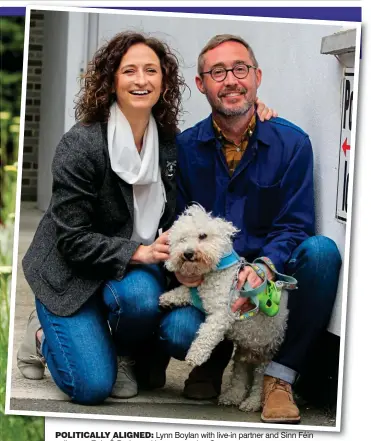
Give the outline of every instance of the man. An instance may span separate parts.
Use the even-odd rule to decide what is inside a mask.
[[[262,123],[256,117],[254,102],[262,79],[262,72],[251,48],[242,38],[232,35],[217,35],[208,42],[199,55],[196,83],[199,90],[209,101],[212,111],[210,116],[178,136],[178,212],[182,211],[190,202],[196,201],[214,214],[226,218],[241,230],[235,238],[234,249],[250,262],[259,257],[269,257],[279,272],[293,275],[297,278],[299,289],[289,295],[290,312],[285,340],[279,352],[266,369],[262,402],[262,420],[266,422],[298,423],[300,414],[292,395],[292,385],[305,364],[307,354],[329,320],[336,294],[341,260],[336,244],[328,238],[314,235],[315,226],[313,180],[313,157],[311,144],[308,135],[295,125],[279,117]],[[185,385],[184,394],[187,398],[208,399],[219,394],[223,372],[231,356],[232,344],[225,340],[216,349],[205,365],[193,369]],[[251,267],[246,267],[239,275],[239,288],[247,280],[254,288],[263,282]],[[204,319],[200,311],[195,310],[184,324],[192,338]],[[246,299],[241,298],[233,306],[233,310],[250,308]],[[203,281],[178,277],[180,282],[195,287]],[[265,270],[269,280],[275,276],[266,265]],[[190,321],[194,327],[194,334],[190,330]],[[169,322],[173,313],[169,313]]]

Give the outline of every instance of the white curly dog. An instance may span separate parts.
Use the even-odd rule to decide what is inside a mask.
[[[232,253],[232,238],[238,231],[233,224],[221,218],[213,217],[198,205],[191,205],[177,220],[169,231],[170,256],[166,263],[168,270],[187,276],[203,275],[204,280],[198,288],[198,295],[206,315],[205,321],[200,327],[198,333],[187,354],[186,361],[193,366],[201,365],[208,359],[216,345],[226,336],[235,342],[235,350],[233,360],[233,371],[229,387],[219,396],[219,404],[239,406],[241,411],[258,411],[261,407],[261,396],[265,366],[271,359],[283,341],[288,313],[287,304],[287,291],[283,290],[281,296],[280,309],[277,315],[270,317],[261,312],[244,320],[240,320],[240,313],[231,313],[231,305],[238,298],[239,292],[231,288],[238,275],[241,264],[237,261],[224,269],[218,269],[218,265],[223,257]],[[196,303],[189,287],[182,285],[160,296],[160,305],[164,307],[182,306]]]

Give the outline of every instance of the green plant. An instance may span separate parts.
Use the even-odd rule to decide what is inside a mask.
[[[0,32],[1,36],[0,49],[1,64],[0,77],[1,82],[0,97],[1,108],[0,113],[0,128],[1,132],[0,141],[0,424],[1,441],[42,441],[44,437],[44,419],[38,417],[8,416],[4,415],[5,391],[9,321],[9,303],[10,293],[13,238],[17,172],[17,165],[19,130],[19,119],[21,88],[21,72],[8,72],[4,70],[6,63],[3,58],[12,58],[22,56],[23,44],[23,20],[18,17],[0,18]]]

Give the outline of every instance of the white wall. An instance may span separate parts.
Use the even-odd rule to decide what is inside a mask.
[[[68,55],[65,61],[66,65],[66,100],[64,120],[64,132],[68,130],[75,123],[74,108],[73,100],[80,89],[80,78],[85,69],[87,61],[86,57],[87,45],[87,35],[86,31],[88,24],[88,14],[80,13],[68,14],[69,18],[67,34],[67,51]]]
[[[80,13],[71,14],[67,12],[44,11],[45,15],[42,83],[40,116],[40,129],[38,159],[38,208],[45,211],[48,207],[51,196],[51,184],[52,180],[51,165],[56,147],[62,136],[74,123],[74,108],[73,100],[79,89],[79,79],[80,69],[84,70],[86,62],[85,49],[86,40],[85,25],[86,14]]]
[[[179,127],[183,130],[209,115],[210,109],[205,97],[198,92],[194,83],[198,53],[210,38],[219,33],[238,34],[249,42],[263,71],[263,80],[258,95],[268,105],[276,109],[280,116],[288,119],[303,128],[310,136],[314,150],[317,221],[317,231],[335,240],[342,255],[344,256],[345,226],[335,220],[337,178],[341,109],[340,99],[341,93],[342,67],[334,56],[320,54],[321,38],[341,30],[340,26],[291,23],[255,22],[244,20],[166,17],[137,16],[117,14],[90,14],[90,28],[87,22],[87,16],[82,17],[83,13],[69,13],[68,31],[63,31],[64,19],[59,23],[53,22],[53,37],[49,43],[56,48],[64,40],[67,44],[66,70],[58,72],[57,66],[64,54],[58,54],[56,49],[48,51],[50,64],[54,66],[55,74],[63,85],[65,75],[67,85],[56,92],[61,95],[58,101],[54,91],[47,103],[43,102],[44,114],[49,112],[48,123],[57,106],[60,110],[65,99],[65,112],[63,125],[59,117],[58,129],[50,130],[47,148],[52,153],[62,133],[73,125],[73,99],[78,90],[77,78],[82,64],[86,62],[85,54],[91,52],[92,41],[98,46],[118,32],[125,30],[134,30],[148,32],[168,42],[170,46],[178,51],[184,77],[191,90],[191,95],[186,91],[183,101],[185,112],[184,123]],[[336,333],[340,333],[341,278],[339,293],[330,329]],[[50,87],[52,72],[47,75],[46,81]],[[83,38],[89,34],[89,41]],[[44,184],[44,193],[48,186]]]
[[[338,245],[341,255],[344,256],[345,240],[345,226],[335,219],[337,186],[337,175],[341,111],[340,99],[341,95],[342,67],[335,57],[320,54],[321,38],[340,30],[340,26],[266,22],[238,21],[223,19],[151,17],[99,14],[98,44],[112,37],[115,33],[128,29],[150,32],[166,41],[181,54],[183,59],[182,68],[187,83],[191,89],[191,99],[187,91],[183,101],[186,114],[181,129],[189,127],[210,114],[210,107],[204,96],[200,94],[195,85],[194,78],[197,72],[197,57],[202,48],[210,38],[219,33],[228,33],[240,35],[250,44],[263,71],[263,80],[258,95],[268,105],[275,108],[281,116],[297,124],[309,134],[312,142],[315,158],[315,185],[317,224],[317,232],[333,239]],[[336,334],[340,334],[342,290],[342,274],[341,274],[337,298],[330,330]]]
[[[40,130],[38,156],[38,187],[37,192],[38,202],[38,206],[41,210],[45,210],[48,206],[51,194],[51,163],[55,150],[55,148],[60,139],[60,135],[64,129],[64,117],[66,98],[66,66],[67,52],[66,35],[68,27],[68,14],[59,12],[45,11],[44,31],[43,62],[40,117]]]

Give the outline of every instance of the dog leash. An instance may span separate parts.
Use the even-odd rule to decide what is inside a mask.
[[[245,258],[241,257],[233,250],[222,257],[217,266],[216,270],[223,270],[232,266],[238,263],[234,279],[229,294],[229,312],[230,312],[232,301],[239,297],[249,297],[251,301],[256,307],[240,315],[240,320],[252,317],[260,311],[271,317],[275,316],[279,311],[279,307],[282,289],[291,290],[297,289],[297,280],[293,277],[278,272],[270,259],[266,257],[261,257],[256,259],[251,263],[247,262]],[[246,266],[250,266],[262,280],[262,284],[256,288],[252,288],[247,281],[241,289],[237,290],[238,276],[241,270]],[[202,312],[205,313],[197,287],[189,288],[193,305]],[[267,277],[265,265],[267,265],[276,277],[276,281],[269,281]]]
[[[256,288],[252,288],[248,281],[246,282],[240,291],[240,297],[250,298],[253,304],[255,304],[255,308],[240,315],[240,319],[243,319],[251,317],[255,315],[260,311],[271,317],[275,316],[279,312],[279,308],[282,289],[291,290],[297,289],[297,280],[293,277],[278,272],[271,260],[267,257],[261,257],[256,259],[255,259],[253,263],[244,262],[244,266],[250,266],[262,280],[262,284]],[[269,281],[267,277],[265,265],[267,265],[270,270],[276,275],[276,281]]]

